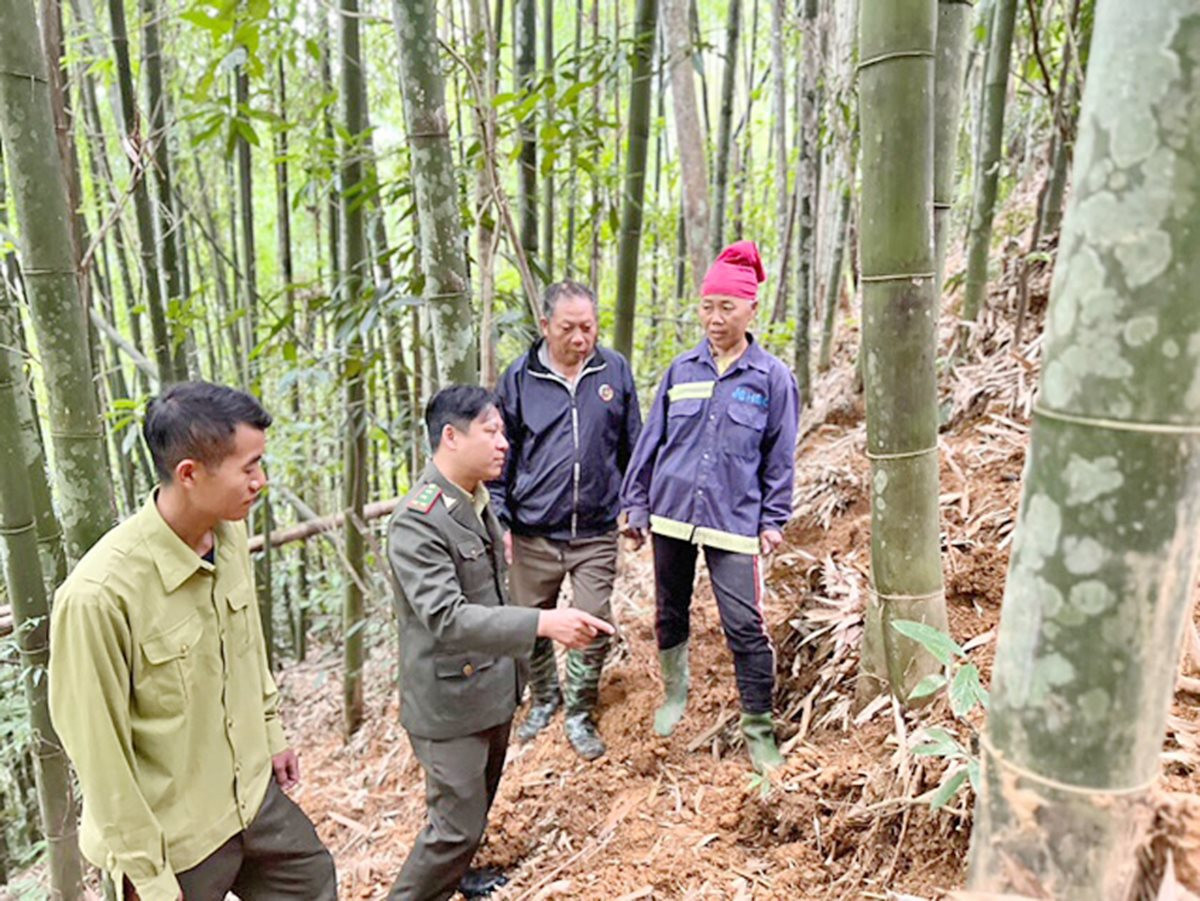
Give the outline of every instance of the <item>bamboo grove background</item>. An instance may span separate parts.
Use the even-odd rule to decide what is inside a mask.
[[[15,258],[22,237],[14,199],[14,172],[0,165],[0,338],[10,379],[29,406],[13,410],[26,448],[44,448],[52,472],[69,460],[56,405],[65,383],[46,381],[75,369],[77,401],[91,391],[105,427],[94,444],[98,498],[111,494],[115,515],[126,516],[146,498],[154,477],[137,428],[144,403],[167,382],[190,377],[243,385],[258,393],[276,418],[269,446],[270,496],[254,512],[258,534],[401,495],[424,460],[419,410],[440,383],[477,377],[487,383],[535,336],[536,290],[548,280],[572,277],[593,286],[600,299],[603,338],[629,354],[646,399],[670,357],[700,337],[692,311],[697,280],[721,245],[742,237],[757,240],[767,265],[758,334],[793,367],[807,397],[813,371],[828,366],[838,327],[857,324],[857,275],[859,144],[856,86],[858,6],[849,0],[543,0],[452,0],[448,2],[178,2],[174,0],[42,0],[37,11],[69,207],[69,240],[54,247],[88,310],[87,359],[50,371],[50,347],[32,319],[31,284]],[[1020,259],[1037,259],[1060,223],[1092,15],[1090,0],[985,0],[962,8],[961,105],[944,124],[952,164],[940,197],[940,246],[966,241],[967,261],[946,270],[946,290],[964,284],[966,318],[977,315],[988,277],[989,249],[1017,234],[991,234],[993,211],[1017,182],[1042,178],[1033,239]],[[362,721],[362,647],[388,641],[390,605],[376,531],[351,526],[314,540],[281,545],[258,557],[262,609],[275,660],[304,658],[310,642],[343,648],[346,671],[345,729]],[[33,763],[37,748],[20,682],[40,672],[0,598],[0,882],[44,852]],[[47,594],[85,543],[86,518],[59,502],[60,526],[46,486],[33,483],[32,507]],[[459,229],[418,213],[421,191],[431,209],[458,214]],[[428,100],[444,90],[445,118],[430,115]],[[21,36],[6,24],[0,41],[15,46]],[[91,499],[91,516],[106,519],[105,504]],[[4,0],[4,22],[24,2]]]

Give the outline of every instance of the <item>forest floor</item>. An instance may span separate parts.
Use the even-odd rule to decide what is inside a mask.
[[[944,727],[969,748],[983,711],[956,720],[941,697],[919,711],[904,713],[886,696],[857,711],[854,699],[869,558],[869,498],[862,399],[853,388],[857,322],[845,314],[832,368],[816,378],[813,407],[805,411],[798,457],[794,519],[767,573],[767,615],[780,660],[776,710],[786,765],[768,784],[753,778],[738,736],[736,687],[708,581],[702,569],[693,607],[692,690],[686,715],[673,737],[657,738],[649,727],[661,694],[653,632],[653,583],[648,552],[624,555],[613,602],[620,636],[602,680],[599,726],[609,752],[593,764],[580,761],[565,741],[560,716],[534,743],[512,746],[479,861],[503,867],[511,880],[496,899],[748,899],[941,898],[964,885],[971,822],[970,785],[937,812],[927,800],[955,763],[911,753],[924,728]],[[1009,258],[973,338],[969,360],[942,376],[941,495],[946,594],[952,632],[988,683],[1019,494],[1049,281],[1045,263],[1031,272],[1029,323],[1019,347],[1013,347],[1018,282]],[[393,644],[376,645],[365,668],[366,723],[347,743],[342,736],[339,649],[318,647],[306,662],[287,666],[279,676],[288,733],[302,756],[303,780],[295,794],[337,859],[342,899],[383,899],[424,820],[424,779],[398,720]],[[1200,698],[1194,678],[1176,695],[1167,725],[1151,840],[1142,853],[1143,879],[1135,898],[1165,901],[1200,889]],[[942,356],[954,338],[953,309],[941,317]],[[1200,641],[1189,643],[1185,666],[1200,676]],[[947,271],[961,271],[961,260],[950,259]]]
[[[788,763],[769,783],[753,779],[737,733],[737,698],[732,669],[706,575],[701,571],[693,610],[692,691],[685,719],[668,740],[654,736],[649,724],[661,694],[653,632],[653,584],[648,553],[626,554],[613,601],[621,638],[602,679],[599,727],[609,752],[593,764],[580,761],[565,741],[559,717],[536,741],[512,746],[479,861],[503,867],[511,880],[499,899],[772,898],[939,898],[963,885],[971,823],[969,786],[937,812],[926,801],[946,773],[947,761],[910,753],[923,727],[944,726],[968,746],[983,711],[956,722],[942,698],[916,713],[903,713],[886,696],[855,713],[854,695],[869,556],[869,498],[861,395],[853,391],[854,322],[847,321],[834,368],[819,377],[799,448],[794,520],[767,574],[769,624],[779,655],[779,731]],[[1048,278],[1041,268],[1032,274],[1030,324],[1021,347],[1012,352],[1016,283],[1011,272],[1002,277],[974,341],[975,361],[957,368],[944,392],[941,468],[946,588],[951,630],[988,682],[1025,453]],[[281,677],[291,735],[302,753],[305,776],[297,797],[338,859],[342,899],[382,899],[424,821],[423,777],[398,720],[393,652],[378,647],[366,667],[368,720],[348,744],[341,739],[339,659],[333,655],[288,668]],[[1169,859],[1180,883],[1200,889],[1200,697],[1178,694],[1168,724],[1153,841],[1143,854],[1145,878],[1138,897],[1154,898]],[[945,316],[942,341],[952,339],[953,317]]]

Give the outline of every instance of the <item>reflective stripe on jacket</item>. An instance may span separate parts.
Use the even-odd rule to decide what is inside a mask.
[[[628,512],[630,525],[700,544],[741,553],[758,554],[758,535],[767,528],[781,529],[791,515],[795,449],[800,409],[798,390],[790,370],[748,335],[749,345],[740,358],[719,376],[707,339],[674,360],[664,376],[629,465],[622,489],[622,509]]]

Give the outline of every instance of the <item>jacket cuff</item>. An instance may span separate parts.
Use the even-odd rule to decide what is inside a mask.
[[[181,889],[173,871],[168,868],[155,876],[147,879],[137,879],[126,874],[136,891],[140,901],[178,901],[181,894]]]
[[[626,522],[628,527],[634,529],[649,529],[649,513],[648,508],[640,507],[633,507],[624,511]]]
[[[289,746],[283,731],[282,726],[278,718],[271,718],[266,721],[267,739],[269,753],[272,757],[286,750]]]

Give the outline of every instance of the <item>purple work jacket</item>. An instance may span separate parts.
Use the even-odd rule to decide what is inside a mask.
[[[758,535],[767,528],[781,529],[792,513],[794,459],[800,409],[797,385],[789,369],[748,334],[749,346],[739,359],[719,376],[707,338],[674,360],[666,372],[633,453],[622,486],[621,507],[628,515],[629,525],[700,544],[743,553],[758,553]]]

